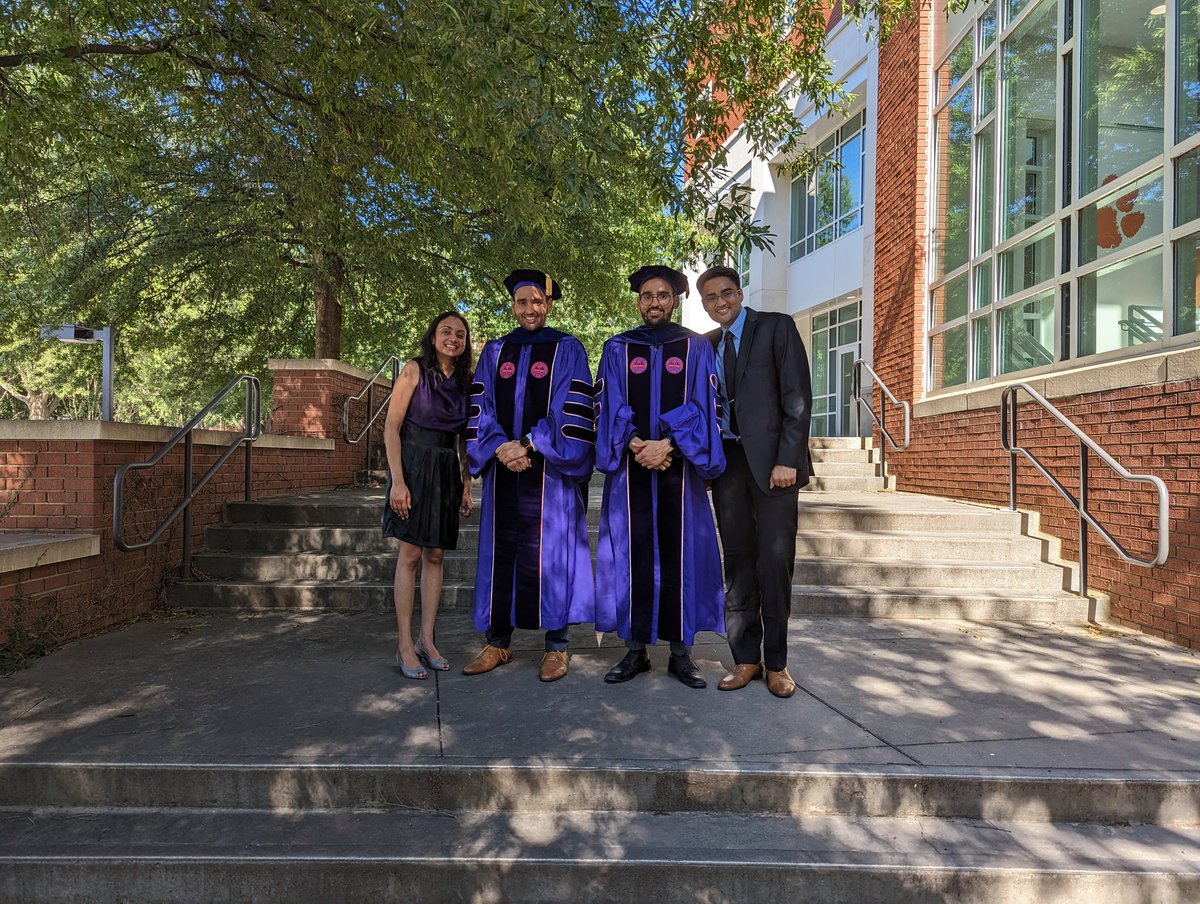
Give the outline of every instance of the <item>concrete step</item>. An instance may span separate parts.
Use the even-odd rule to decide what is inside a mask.
[[[960,619],[968,621],[995,621],[1028,623],[1049,622],[1068,624],[1087,624],[1108,620],[1107,601],[1080,597],[1070,592],[1040,592],[993,590],[978,588],[962,590],[944,587],[885,587],[854,584],[832,585],[793,585],[792,617],[859,617],[877,619]]]
[[[872,437],[822,437],[812,436],[809,440],[809,446],[810,452],[821,452],[828,450],[873,449],[873,441]]]
[[[836,476],[818,476],[811,478],[804,490],[808,492],[856,492],[861,493],[880,492],[888,489],[889,484],[884,477]]]
[[[952,535],[984,534],[1011,537],[1019,534],[1028,519],[1023,512],[1011,512],[1000,509],[901,494],[806,493],[800,496],[798,519],[800,529],[861,531],[897,533],[918,533]]]
[[[407,763],[327,762],[319,764],[198,762],[189,764],[104,762],[86,763],[0,762],[0,808],[193,808],[310,810],[403,808],[407,810],[554,813],[585,809],[595,812],[703,812],[733,815],[988,819],[1032,823],[1059,822],[1153,825],[1200,828],[1200,775],[1176,773],[1154,777],[1072,769],[1012,769],[988,771],[906,766],[765,766],[733,762],[621,761],[584,765],[539,760],[435,760],[416,758]]]
[[[573,811],[549,814],[391,810],[328,811],[164,809],[120,811],[85,809],[55,811],[17,809],[0,813],[0,898],[13,901],[240,900],[344,901],[365,899],[572,901],[788,900],[795,902],[982,902],[1127,901],[1186,902],[1200,897],[1197,829],[1064,823],[1033,824],[986,820],[783,816]]]
[[[245,581],[206,581],[178,582],[169,592],[170,605],[198,609],[225,609],[239,611],[287,610],[292,611],[352,610],[392,610],[393,604],[393,582],[341,582],[289,580],[272,583]],[[442,587],[439,611],[470,611],[474,583],[446,583]]]
[[[840,461],[836,462],[813,462],[813,473],[819,477],[857,477],[872,478],[881,476],[879,466],[874,463],[863,461]]]
[[[373,527],[378,530],[382,524],[383,498],[381,493],[377,499],[366,501],[338,501],[279,503],[273,502],[227,503],[224,527],[248,525],[256,529],[261,526],[317,527]],[[602,497],[597,493],[589,498],[587,516],[589,525],[598,525]],[[471,521],[467,520],[464,526],[470,526]]]
[[[865,584],[883,587],[913,587],[994,588],[1029,592],[1064,589],[1065,570],[1053,566],[1015,562],[1006,563],[933,559],[911,560],[858,557],[806,556],[796,558],[795,573],[806,582],[825,584]],[[248,556],[235,553],[200,553],[193,558],[196,575],[219,580],[270,582],[308,581],[345,582],[387,582],[393,578],[396,562],[395,553],[366,553],[354,555],[333,555],[317,553]],[[474,581],[477,554],[473,550],[446,554],[443,566],[444,580],[449,583]],[[940,551],[932,548],[931,555],[941,555]]]
[[[904,560],[919,560],[925,558],[950,558],[968,561],[1025,562],[1037,561],[1048,552],[1057,554],[1059,543],[1031,537],[976,533],[950,534],[842,529],[810,529],[813,519],[802,518],[796,542],[797,555],[804,556],[870,557],[885,555]],[[324,553],[332,555],[396,554],[396,540],[383,537],[378,528],[310,527],[292,528],[273,526],[214,526],[206,532],[206,551],[197,555],[226,552],[250,554]],[[467,521],[460,529],[457,552],[473,554],[478,546],[478,527]]]
[[[879,451],[875,449],[865,449],[859,448],[845,449],[829,448],[827,449],[810,449],[810,456],[813,462],[818,463],[853,462],[878,462],[880,458]]]

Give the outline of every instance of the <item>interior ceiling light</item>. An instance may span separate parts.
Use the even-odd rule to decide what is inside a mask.
[[[1150,10],[1150,15],[1155,16],[1160,16],[1165,15],[1166,9],[1166,4],[1160,4]]]

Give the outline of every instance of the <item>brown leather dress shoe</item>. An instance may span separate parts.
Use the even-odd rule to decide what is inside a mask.
[[[718,686],[719,690],[734,690],[743,688],[751,681],[763,677],[763,668],[761,663],[740,663],[734,665],[731,671],[720,680]]]
[[[777,697],[786,698],[791,697],[795,692],[797,686],[785,667],[783,670],[777,671],[766,670],[766,681],[769,691]]]
[[[495,647],[491,645],[486,645],[481,652],[462,669],[462,673],[468,675],[481,674],[492,670],[501,665],[511,661],[511,654],[508,649]]]
[[[567,675],[569,655],[566,651],[549,651],[544,654],[539,670],[539,679],[544,682],[552,682],[560,679]]]

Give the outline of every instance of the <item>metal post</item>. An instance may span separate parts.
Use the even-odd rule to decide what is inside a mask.
[[[1088,578],[1087,522],[1084,516],[1088,505],[1087,491],[1088,485],[1088,460],[1086,443],[1080,441],[1080,451],[1079,540],[1080,580],[1079,596],[1087,597]]]
[[[880,441],[880,465],[882,473],[886,476],[887,435],[886,426],[886,414],[887,410],[886,399],[880,389],[881,406],[880,419],[881,434]],[[871,399],[873,404],[875,388],[873,385]]]
[[[104,327],[94,331],[102,346],[102,410],[101,421],[111,422],[112,418],[112,392],[114,352],[112,327]]]
[[[370,473],[371,467],[372,429],[368,428],[365,447],[366,455],[364,467],[364,471]],[[374,378],[372,375],[367,389],[366,400],[366,407],[368,423],[373,414],[373,390]]]
[[[185,436],[184,455],[184,472],[183,481],[184,497],[187,502],[183,511],[183,547],[182,580],[191,580],[192,536],[191,505],[190,501],[192,482],[193,431],[189,431]]]
[[[1008,422],[1007,427],[1008,431],[1010,466],[1010,478],[1009,482],[1010,500],[1009,511],[1017,511],[1017,497],[1018,493],[1017,474],[1017,407],[1016,392],[1010,392],[1008,405],[1002,409],[1008,411]]]
[[[253,409],[253,387],[247,383],[246,392],[244,431],[245,436],[252,436],[257,426],[257,414]],[[244,473],[244,495],[247,502],[252,501],[252,453],[253,443],[248,440],[244,442],[245,450]]]

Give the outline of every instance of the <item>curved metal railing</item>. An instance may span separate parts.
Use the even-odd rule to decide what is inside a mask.
[[[357,394],[348,397],[344,403],[342,415],[343,436],[346,442],[357,445],[369,432],[381,413],[386,410],[390,395],[390,391],[379,408],[372,411],[372,395],[375,382],[390,366],[391,370],[391,379],[394,386],[403,362],[393,354],[381,364],[368,380],[365,386]],[[362,399],[366,395],[368,416],[365,426],[355,435],[351,437],[349,421],[351,404]]]
[[[897,399],[886,384],[864,359],[855,359],[853,371],[853,395],[857,406],[865,406],[873,422],[879,429],[883,438],[895,451],[904,451],[909,447],[911,435],[911,407],[909,402]],[[887,408],[883,403],[882,396],[903,410],[903,418],[904,438],[902,443],[898,443],[887,428]],[[879,415],[874,408],[874,392],[871,388],[869,398],[864,398],[862,375],[864,369],[871,377],[871,386],[878,386],[881,393],[881,403]],[[880,449],[881,468],[886,467],[886,445],[881,444]]]
[[[191,505],[199,493],[239,446],[245,446],[244,478],[246,502],[252,499],[252,444],[261,434],[261,387],[258,378],[243,373],[235,377],[186,424],[182,427],[147,461],[126,463],[118,470],[114,479],[113,539],[116,547],[124,552],[147,548],[155,543],[178,517],[183,516],[183,579],[190,579],[192,538]],[[183,499],[154,530],[146,540],[134,543],[125,540],[123,517],[124,480],[128,472],[151,469],[182,441],[184,445]],[[193,486],[193,433],[206,416],[211,413],[243,381],[246,385],[243,431],[226,448]]]
[[[1016,383],[1005,387],[1001,397],[1001,438],[1003,448],[1010,456],[1010,510],[1016,510],[1017,492],[1017,453],[1021,454],[1048,480],[1079,514],[1080,596],[1087,596],[1087,526],[1094,528],[1123,561],[1148,567],[1164,564],[1169,554],[1169,493],[1163,480],[1153,475],[1131,473],[1068,418],[1027,383]],[[1156,490],[1158,497],[1158,539],[1156,555],[1150,559],[1133,555],[1088,511],[1088,451],[1093,453],[1123,479],[1130,482],[1151,484]],[[1018,443],[1017,415],[1018,407],[1017,394],[1023,390],[1044,410],[1052,416],[1079,440],[1079,494],[1075,496],[1030,452]]]

